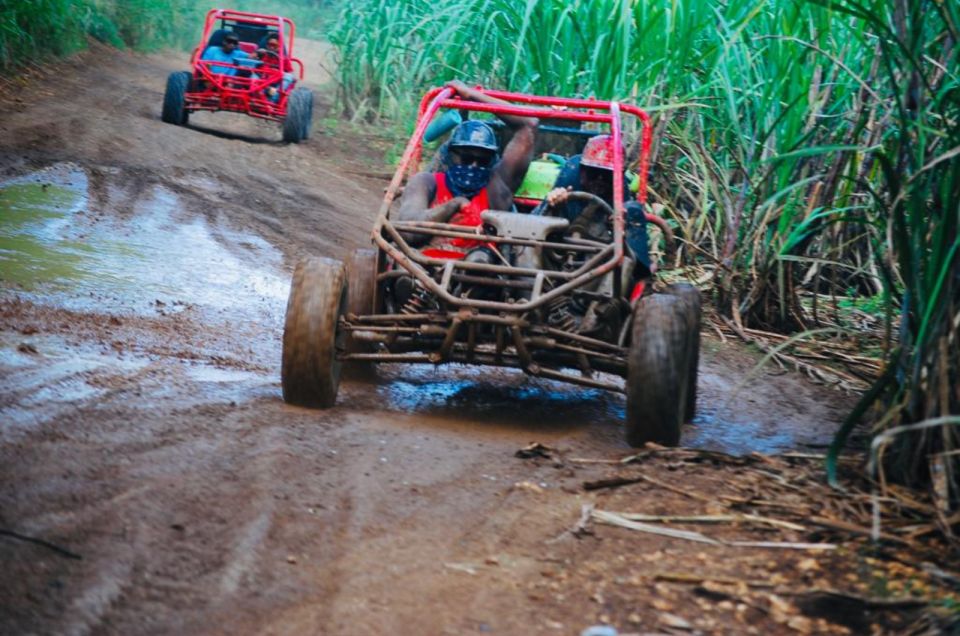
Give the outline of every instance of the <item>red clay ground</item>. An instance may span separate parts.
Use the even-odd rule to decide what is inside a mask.
[[[365,241],[385,183],[383,155],[391,140],[323,128],[321,107],[310,142],[284,146],[275,127],[228,114],[196,116],[188,129],[162,124],[158,114],[166,75],[185,66],[183,54],[144,56],[96,49],[23,84],[3,99],[0,120],[0,181],[32,174],[35,183],[76,181],[81,206],[42,238],[51,250],[82,246],[75,282],[19,286],[1,270],[0,307],[0,530],[47,541],[71,553],[0,534],[0,633],[211,634],[577,634],[590,625],[609,623],[624,633],[864,633],[897,629],[912,618],[910,602],[893,615],[877,606],[876,596],[905,597],[905,585],[936,595],[920,565],[930,552],[909,552],[914,569],[810,521],[813,516],[860,518],[864,502],[828,494],[816,460],[671,451],[653,453],[630,465],[613,461],[634,454],[621,439],[621,398],[495,370],[388,366],[372,384],[344,385],[335,409],[314,411],[286,406],[279,395],[279,352],[286,287],[295,259],[307,254],[340,257]],[[732,390],[757,361],[749,350],[705,335],[700,381],[701,417],[684,432],[684,444],[735,454],[819,451],[852,398],[792,375],[761,375],[731,400]],[[654,515],[757,514],[799,527],[726,520],[712,525],[671,523],[720,541],[705,543],[583,521],[584,508]],[[732,541],[839,543],[834,551],[733,546]],[[616,476],[633,482],[618,488],[585,489],[584,484]],[[321,46],[307,44],[308,72],[316,72]],[[531,459],[514,455],[533,441],[548,447]],[[810,594],[814,588],[846,591],[862,600]]]

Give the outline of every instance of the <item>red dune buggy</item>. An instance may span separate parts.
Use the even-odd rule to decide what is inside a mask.
[[[192,72],[175,72],[169,75],[166,86],[161,119],[165,122],[178,125],[187,124],[190,113],[198,111],[227,111],[243,113],[253,117],[281,122],[284,141],[296,143],[308,138],[312,119],[313,97],[311,90],[299,85],[303,78],[303,63],[293,55],[295,25],[289,18],[236,11],[215,9],[208,12],[200,44],[194,49],[191,59]],[[225,38],[237,39],[236,48],[244,54],[234,63],[210,58],[211,48],[223,46]],[[275,48],[267,48],[269,39],[278,40]]]
[[[372,233],[373,249],[357,249],[347,264],[324,258],[307,258],[297,265],[292,281],[283,334],[282,386],[285,402],[323,408],[334,405],[342,371],[360,371],[377,363],[455,363],[512,367],[532,375],[626,394],[626,438],[632,446],[652,441],[676,446],[683,422],[694,416],[699,348],[700,294],[691,284],[674,284],[655,294],[648,271],[635,277],[636,262],[625,245],[623,118],[629,115],[639,133],[637,201],[644,205],[652,128],[647,113],[633,106],[604,101],[542,97],[496,91],[484,92],[509,104],[490,104],[451,98],[450,88],[430,90],[421,102],[418,123],[385,196]],[[595,200],[598,221],[585,232],[543,206],[528,213],[487,210],[479,227],[391,219],[391,210],[405,179],[418,171],[425,131],[440,109],[540,117],[538,141],[548,128],[588,136],[605,132],[613,138],[613,207],[589,193],[573,193],[569,196]],[[471,239],[498,256],[493,262],[470,258],[434,258],[409,244],[411,235]],[[537,205],[553,182],[546,178],[546,188],[519,188],[515,203]],[[665,221],[647,213],[646,220],[662,227],[665,239],[673,240]],[[549,128],[543,122],[560,122]]]

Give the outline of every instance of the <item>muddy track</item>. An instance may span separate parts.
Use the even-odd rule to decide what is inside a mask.
[[[324,412],[288,407],[280,400],[279,351],[286,287],[295,260],[306,253],[340,258],[367,238],[385,182],[361,175],[386,169],[376,137],[323,133],[318,107],[312,140],[299,146],[281,144],[277,127],[230,115],[197,115],[187,129],[158,121],[165,75],[184,66],[183,55],[122,55],[99,48],[33,81],[17,96],[6,96],[0,123],[0,182],[69,183],[78,201],[53,240],[46,235],[44,258],[56,259],[64,245],[85,246],[75,265],[75,280],[12,281],[13,260],[1,261],[0,316],[0,528],[45,539],[83,557],[77,561],[35,544],[0,536],[0,633],[419,634],[466,633],[574,633],[610,612],[588,597],[564,600],[531,592],[551,570],[569,589],[587,588],[595,576],[578,565],[595,547],[563,535],[589,499],[579,484],[603,468],[518,460],[513,451],[535,440],[577,457],[616,458],[628,454],[620,423],[624,401],[617,396],[526,378],[521,373],[458,368],[386,367],[374,383],[344,385],[336,407]],[[791,374],[761,375],[731,401],[731,391],[753,366],[756,355],[706,334],[700,378],[701,417],[684,432],[684,443],[733,452],[805,450],[828,439],[848,398]]]

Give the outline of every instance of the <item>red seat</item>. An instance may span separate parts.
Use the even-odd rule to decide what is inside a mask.
[[[257,49],[255,43],[243,41],[239,43],[239,48],[243,51],[251,55],[255,53]]]

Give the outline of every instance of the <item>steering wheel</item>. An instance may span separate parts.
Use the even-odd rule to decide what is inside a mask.
[[[588,216],[596,218],[598,211],[607,221],[612,220],[615,211],[606,201],[594,194],[584,191],[569,191],[567,195],[567,201],[573,200],[582,201],[586,204],[585,211],[592,206],[595,211]],[[549,249],[543,251],[543,257],[550,266],[556,269],[572,268],[577,266],[578,256],[563,250],[555,250]],[[591,236],[589,230],[592,223],[588,221],[585,226],[571,224],[567,231],[568,236],[571,231],[576,232],[577,237],[600,243],[607,243],[611,239]],[[553,216],[562,206],[552,209],[544,198],[529,214]],[[604,222],[604,228],[609,227]],[[578,220],[582,217],[578,216]]]
[[[568,200],[578,200],[595,204],[605,211],[609,217],[613,216],[614,212],[613,208],[604,200],[598,196],[585,191],[569,191],[567,195]],[[547,205],[547,201],[545,197],[530,213],[533,215],[548,215],[547,212],[551,208]]]

